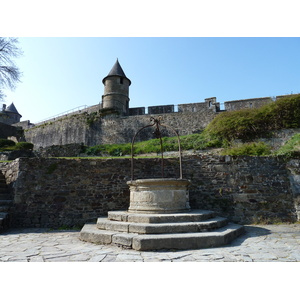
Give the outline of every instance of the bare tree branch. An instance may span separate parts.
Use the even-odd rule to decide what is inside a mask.
[[[5,86],[13,90],[18,82],[20,82],[20,78],[22,74],[19,69],[15,65],[13,59],[22,55],[22,51],[17,46],[18,42],[18,38],[6,38],[0,37],[0,100],[4,100],[3,99],[5,95],[2,90]]]

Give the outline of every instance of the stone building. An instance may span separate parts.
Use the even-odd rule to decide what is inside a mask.
[[[101,109],[107,109],[114,110],[121,115],[129,115],[129,86],[131,85],[131,81],[127,78],[122,68],[117,60],[113,67],[107,76],[103,79],[104,89],[104,94],[102,97]]]
[[[6,107],[6,104],[3,104],[2,110],[0,113],[0,122],[6,124],[11,125],[20,122],[22,115],[19,114],[14,104],[12,102],[10,105]]]

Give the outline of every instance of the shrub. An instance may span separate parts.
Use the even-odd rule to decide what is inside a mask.
[[[14,150],[33,150],[34,145],[32,143],[26,142],[20,142],[16,144],[14,148],[16,149]]]
[[[267,136],[272,130],[276,130],[284,128],[296,128],[300,127],[300,95],[292,95],[279,99],[272,103],[267,104],[259,108],[253,109],[244,109],[237,111],[224,112],[216,116],[216,117],[206,128],[204,132],[209,136],[211,140],[218,139],[222,141],[222,143],[230,142],[235,139],[240,139],[244,141],[250,141],[256,138]]]
[[[11,140],[5,139],[0,139],[0,148],[9,147],[15,146],[15,142]]]

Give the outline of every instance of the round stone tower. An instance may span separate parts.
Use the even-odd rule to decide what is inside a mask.
[[[127,78],[117,59],[116,63],[114,65],[109,73],[102,81],[104,85],[104,94],[102,97],[102,102],[101,109],[112,109],[116,111],[121,115],[129,115],[129,102],[130,100],[128,96],[129,94],[129,86],[131,85],[131,81]]]

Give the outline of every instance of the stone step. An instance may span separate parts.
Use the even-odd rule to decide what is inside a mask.
[[[244,227],[240,225],[231,223],[226,226],[211,232],[187,233],[170,234],[154,235],[141,235],[137,236],[132,239],[132,249],[143,251],[150,250],[177,249],[177,250],[206,248],[217,247],[222,246],[228,244],[244,232]]]
[[[174,249],[180,250],[189,249],[197,249],[215,247],[226,245],[235,239],[235,238],[244,233],[244,226],[230,223],[223,227],[210,232],[180,233],[158,234],[148,234],[126,233],[122,233],[114,231],[100,230],[97,228],[96,224],[85,224],[81,231],[79,238],[84,241],[99,244],[112,244],[119,245],[135,249],[141,251],[153,250]]]
[[[97,224],[85,224],[80,232],[79,237],[80,240],[93,243],[102,245],[105,244],[112,244],[125,246],[130,248],[132,245],[132,240],[133,238],[138,236],[138,234],[130,233],[122,233],[113,231],[99,230],[96,225]]]
[[[97,219],[97,228],[101,230],[116,231],[129,233],[150,234],[175,233],[198,232],[211,230],[225,226],[228,222],[226,218],[218,217],[212,218],[208,220],[191,222],[159,223],[139,223],[119,221],[110,220],[104,217]]]
[[[193,210],[189,212],[180,213],[164,214],[149,214],[131,213],[127,211],[108,211],[108,219],[110,220],[126,222],[139,223],[164,223],[187,222],[197,222],[206,220],[215,217],[215,212],[206,210]]]

